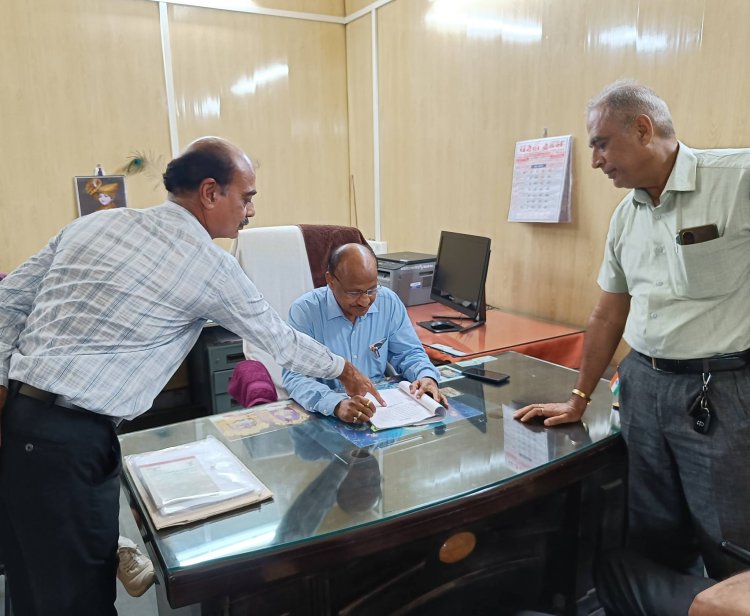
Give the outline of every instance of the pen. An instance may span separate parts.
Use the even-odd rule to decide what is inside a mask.
[[[374,354],[376,358],[380,358],[380,350],[386,340],[385,337],[377,342],[374,343],[369,346],[369,350]]]
[[[750,550],[744,548],[728,540],[721,540],[720,546],[724,551],[746,564],[750,565]]]

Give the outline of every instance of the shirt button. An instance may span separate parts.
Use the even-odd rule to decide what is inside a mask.
[[[660,220],[662,218],[661,215],[655,215],[655,217],[653,217],[657,220]]]
[[[664,249],[661,245],[657,245],[655,248],[655,252],[656,254],[660,254],[663,253]]]
[[[651,313],[650,317],[653,319],[657,318],[657,313]]]
[[[661,286],[663,285],[663,281],[657,281],[656,284],[656,286]]]
[[[34,447],[35,446],[31,443],[27,443],[25,446],[25,451],[30,453],[31,452],[33,451]]]
[[[357,359],[358,357],[358,355],[353,355],[353,359]]]

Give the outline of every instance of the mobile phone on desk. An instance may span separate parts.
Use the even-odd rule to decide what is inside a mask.
[[[475,367],[468,367],[461,370],[462,374],[468,377],[494,384],[502,384],[510,380],[510,376],[507,374],[489,370],[479,367]]]
[[[680,245],[689,245],[706,242],[715,239],[719,238],[718,228],[716,224],[709,224],[705,225],[687,228],[679,230],[676,237],[676,243]]]

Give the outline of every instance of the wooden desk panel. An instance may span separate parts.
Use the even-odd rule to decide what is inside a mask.
[[[463,332],[452,332],[434,333],[418,325],[419,321],[431,321],[434,314],[447,315],[451,311],[437,302],[406,308],[422,345],[441,344],[450,346],[471,356],[475,356],[507,350],[512,350],[572,368],[579,368],[583,337],[583,329],[575,327],[512,314],[498,310],[488,310],[486,325]],[[455,362],[467,358],[449,355],[428,347],[428,353],[431,358]],[[458,324],[470,322],[457,320]]]

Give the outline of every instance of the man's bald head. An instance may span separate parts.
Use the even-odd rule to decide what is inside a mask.
[[[350,272],[358,270],[372,272],[377,276],[377,259],[371,247],[367,244],[349,243],[338,247],[331,252],[328,264],[328,272],[334,275],[341,269]]]
[[[365,315],[376,298],[378,290],[377,265],[377,259],[369,245],[351,243],[339,247],[331,253],[326,274],[326,281],[345,317],[353,323],[359,318]]]
[[[225,139],[218,137],[201,137],[189,144],[182,154],[170,162],[163,176],[165,187],[170,194],[179,195],[196,191],[205,179],[212,178],[223,191],[230,183],[236,171],[253,170],[251,162],[241,149]]]

